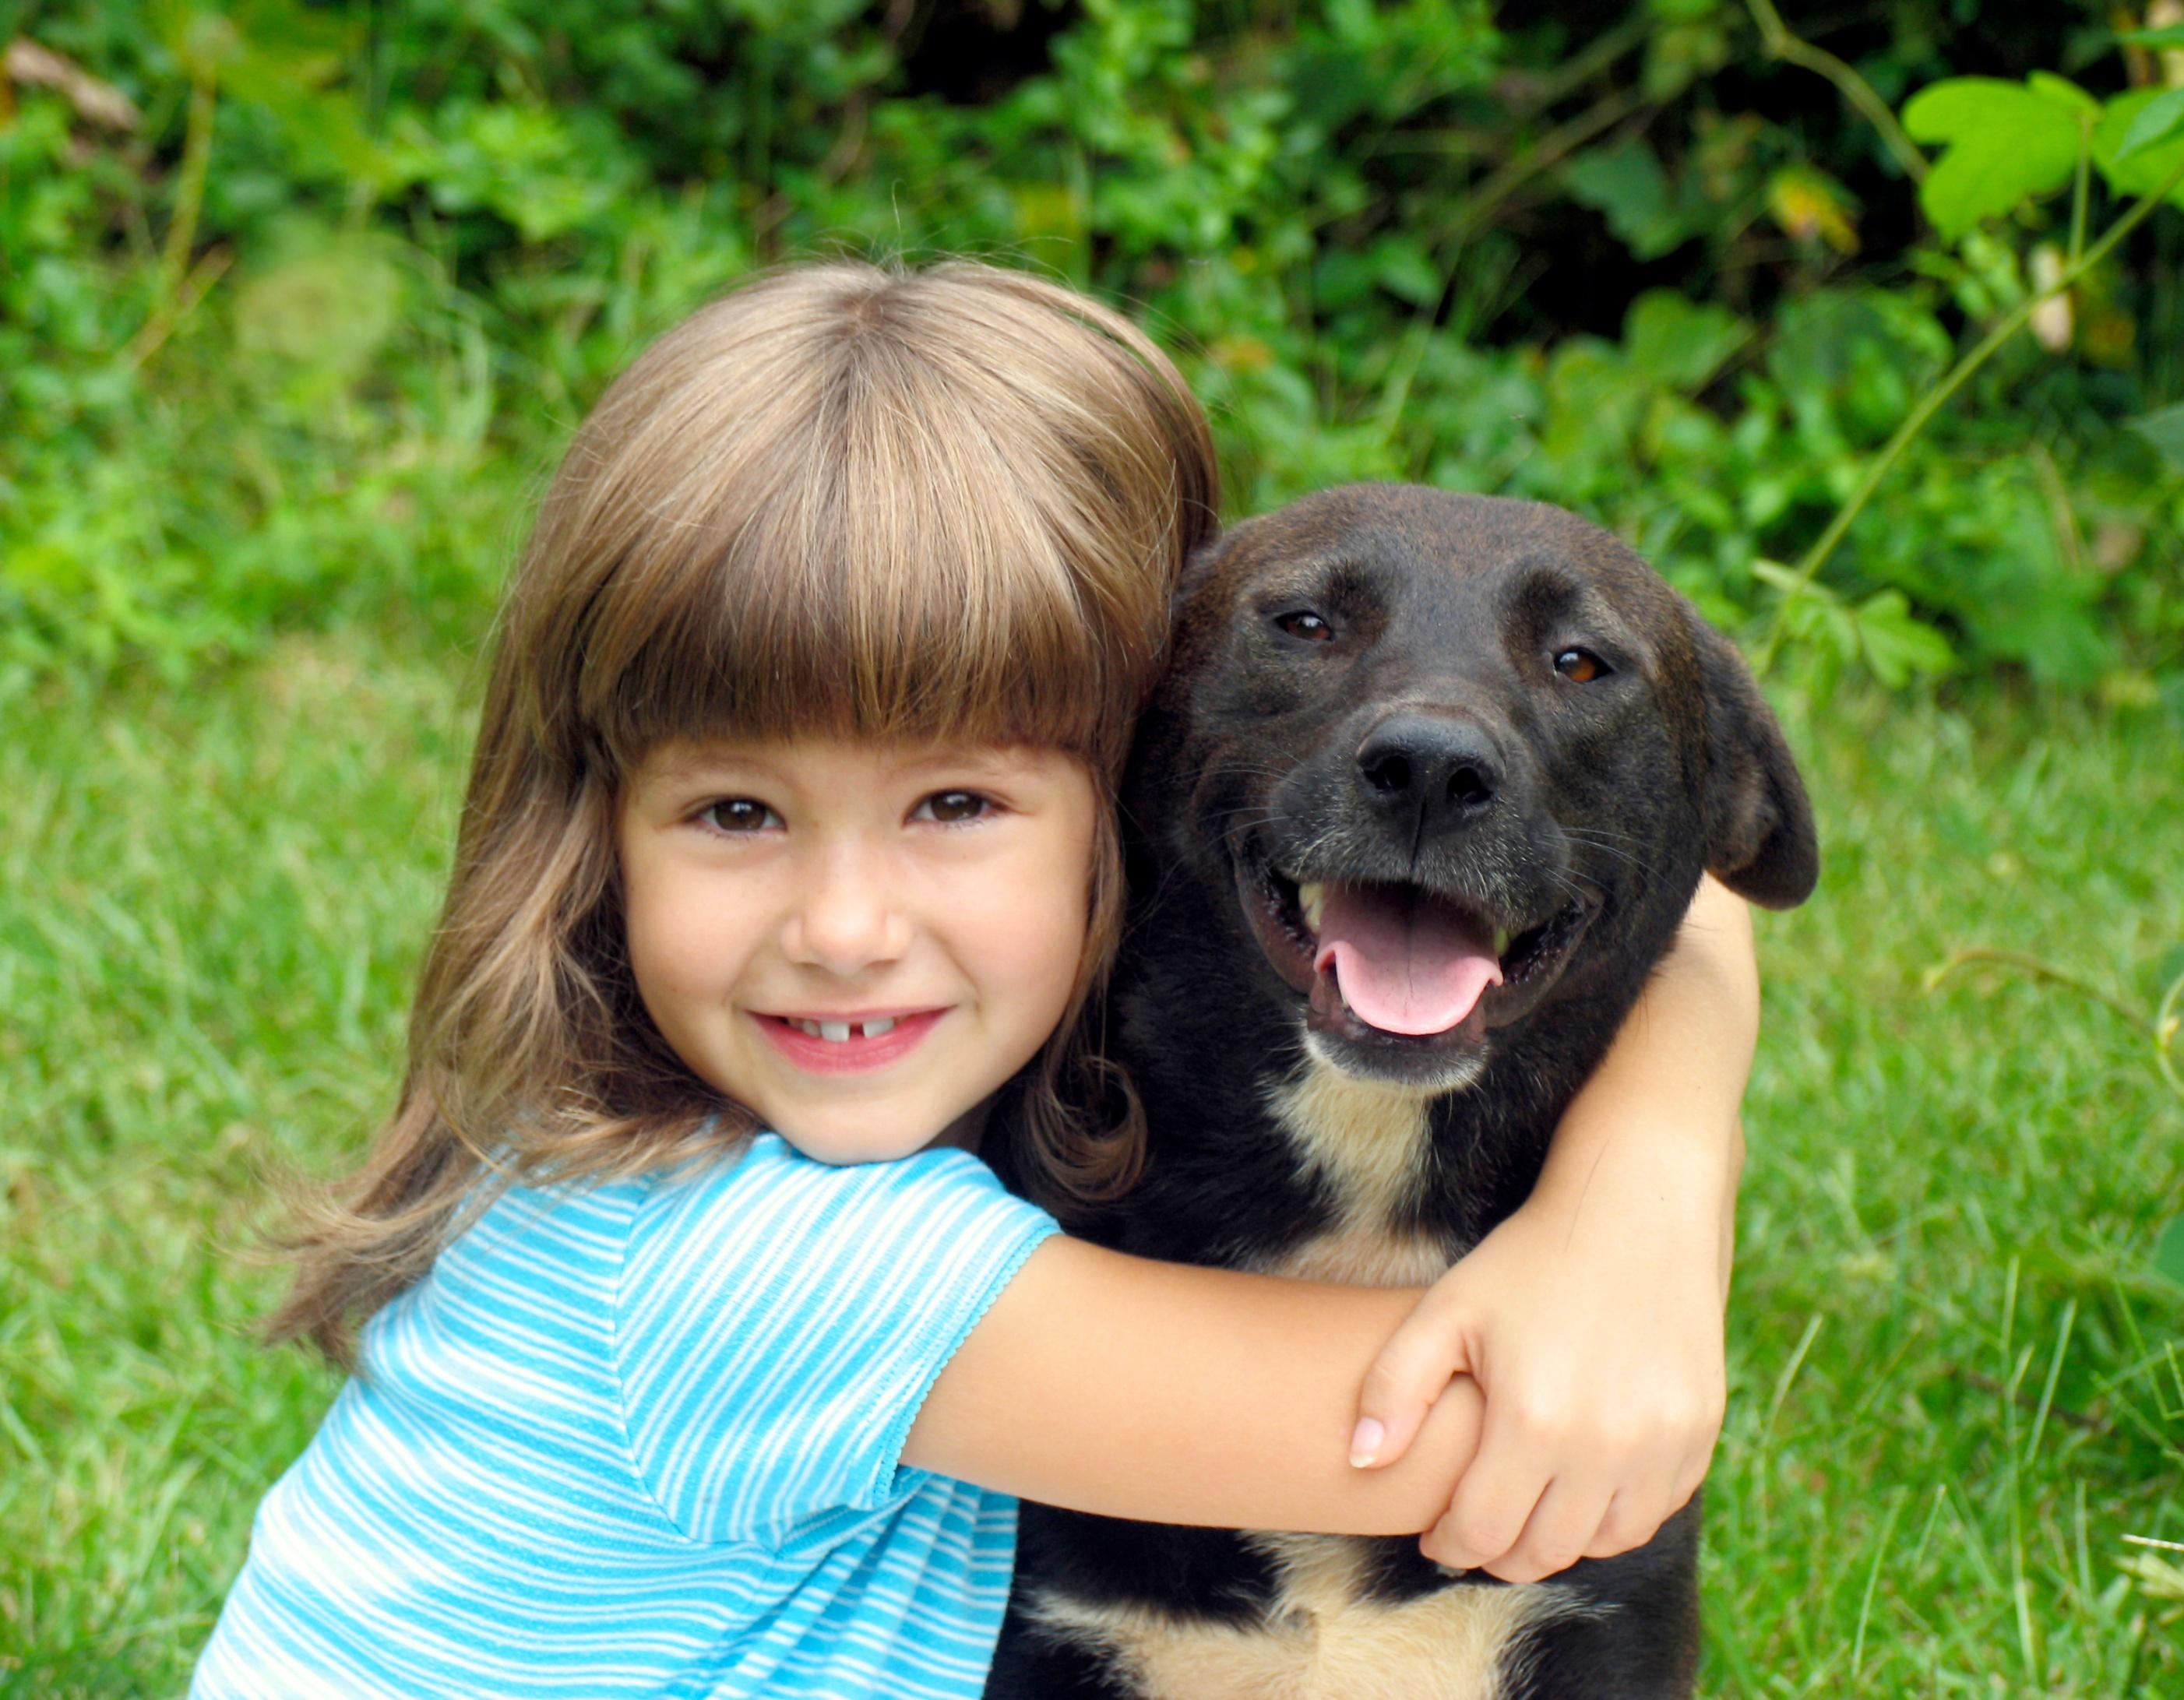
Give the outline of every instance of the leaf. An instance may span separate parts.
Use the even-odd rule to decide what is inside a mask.
[[[1682,243],[1691,233],[1675,202],[1670,182],[1652,149],[1641,141],[1632,141],[1616,148],[1589,150],[1576,156],[1564,167],[1563,176],[1574,199],[1602,214],[1613,234],[1640,259],[1658,259]]]
[[[2160,1231],[2157,1238],[2153,1262],[2154,1271],[2181,1285],[2184,1285],[2184,1216],[2170,1219]]]
[[[1381,238],[1373,245],[1370,254],[1376,282],[1391,294],[1415,306],[1430,306],[1440,300],[1446,281],[1422,243],[1413,237],[1397,235]]]
[[[2126,422],[2126,426],[2143,438],[2180,471],[2184,471],[2184,403],[2180,403]]]
[[[2184,132],[2184,88],[2164,92],[2143,106],[2131,121],[2112,159],[2118,164]]]
[[[2120,32],[2117,40],[2136,46],[2156,47],[2184,47],[2184,25],[2173,25],[2164,27]]]
[[[2171,136],[2169,140],[2149,142],[2126,158],[2122,150],[2126,141],[2147,110],[2169,98],[2168,92],[2142,88],[2122,94],[2107,103],[2092,137],[2092,157],[2112,191],[2121,196],[2140,197],[2153,192],[2184,153],[2184,137]],[[2184,204],[2184,188],[2171,197],[2179,204]]]
[[[1877,593],[1859,605],[1856,614],[1861,648],[1875,676],[1890,688],[1901,688],[1914,672],[1940,675],[1953,669],[1955,654],[1941,632],[1911,616],[1907,598],[1902,590],[1892,588]]]
[[[1906,131],[1914,140],[1947,144],[1945,150],[1919,187],[1920,207],[1942,235],[1953,242],[1983,219],[2007,214],[2026,202],[2057,190],[2070,178],[2078,158],[2084,121],[2092,114],[2076,100],[2081,92],[2055,78],[2036,86],[1986,78],[1946,79],[1923,90],[1905,105],[1902,116]]]
[[[1675,289],[1657,289],[1641,295],[1627,313],[1623,331],[1626,353],[1635,368],[1665,387],[1691,393],[1700,389],[1713,376],[1723,363],[1751,337],[1752,329],[1728,309],[1713,304],[1694,304]]]
[[[2100,103],[2086,91],[2067,79],[2045,71],[2033,71],[2026,77],[2027,86],[2034,91],[2066,107],[2075,107],[2090,118],[2100,111]]]

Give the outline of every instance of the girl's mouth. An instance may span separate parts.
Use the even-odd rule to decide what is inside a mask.
[[[785,1060],[805,1072],[823,1074],[862,1073],[886,1067],[914,1050],[948,1011],[944,1007],[898,1013],[849,1017],[749,1012],[766,1038]]]

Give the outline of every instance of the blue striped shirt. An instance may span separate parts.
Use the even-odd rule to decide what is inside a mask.
[[[443,1251],[429,1274],[372,1318],[360,1340],[359,1367],[305,1452],[260,1505],[248,1558],[195,1675],[193,1700],[254,1697],[961,1697],[981,1693],[1008,1594],[1017,1526],[1012,1497],[899,1464],[900,1452],[927,1390],[983,1311],[1055,1223],[960,1149],[929,1149],[899,1161],[837,1168],[802,1157],[777,1134],[761,1134],[738,1156],[680,1177],[507,1193]]]

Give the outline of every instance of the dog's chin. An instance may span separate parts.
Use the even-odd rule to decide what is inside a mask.
[[[1421,1036],[1390,1034],[1360,1021],[1334,996],[1334,1012],[1323,1014],[1317,998],[1308,1004],[1302,1017],[1304,1049],[1313,1062],[1351,1079],[1386,1089],[1435,1096],[1465,1090],[1485,1074],[1492,1040],[1478,1019],[1478,1010],[1449,1033]]]
[[[1598,911],[1596,900],[1574,900],[1529,926],[1512,926],[1460,895],[1436,890],[1429,895],[1438,902],[1457,906],[1477,918],[1479,932],[1495,937],[1502,983],[1487,986],[1462,1018],[1444,1031],[1423,1034],[1395,1033],[1367,1023],[1346,1001],[1334,969],[1315,967],[1319,939],[1304,910],[1298,878],[1282,871],[1254,847],[1236,856],[1234,869],[1238,902],[1267,962],[1297,1000],[1306,1053],[1318,1064],[1364,1084],[1435,1096],[1463,1090],[1476,1084],[1486,1071],[1498,1031],[1513,1027],[1537,1007],[1559,979]]]

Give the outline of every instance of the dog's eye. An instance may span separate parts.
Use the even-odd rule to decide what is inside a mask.
[[[1276,617],[1273,623],[1286,633],[1304,641],[1319,643],[1332,641],[1334,634],[1330,625],[1322,616],[1308,610],[1295,610]]]
[[[1557,672],[1576,683],[1589,683],[1612,672],[1601,659],[1591,652],[1580,648],[1573,647],[1561,651],[1555,656],[1553,665]]]

